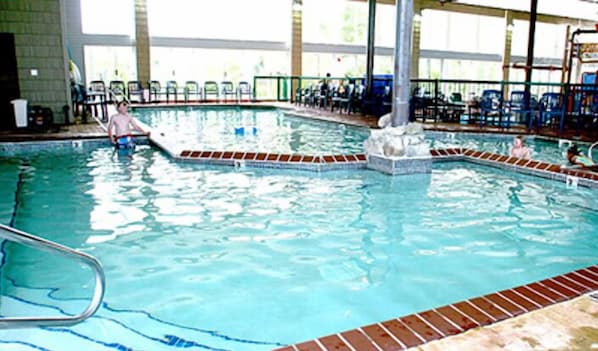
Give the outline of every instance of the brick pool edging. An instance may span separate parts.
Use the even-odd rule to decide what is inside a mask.
[[[322,171],[348,169],[362,169],[367,167],[367,156],[363,154],[341,155],[307,155],[249,152],[215,151],[202,151],[184,150],[174,158],[180,161],[235,166],[246,166],[264,168],[278,168],[317,171]],[[574,169],[564,168],[559,165],[535,160],[521,159],[503,155],[458,148],[450,149],[431,149],[432,162],[459,161],[465,161],[541,177],[554,180],[566,182],[569,177],[574,177],[577,184],[585,187],[598,188],[598,173]]]
[[[598,264],[583,269],[513,288],[503,290],[482,296],[394,319],[323,337],[317,339],[279,348],[274,351],[378,351],[403,350],[464,332],[468,330],[485,326],[557,303],[567,301],[598,289]]]

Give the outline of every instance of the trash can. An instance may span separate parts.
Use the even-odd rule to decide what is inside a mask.
[[[16,99],[11,101],[12,105],[13,103],[15,117],[16,127],[18,128],[22,128],[27,127],[28,118],[27,109],[27,100],[23,99]]]

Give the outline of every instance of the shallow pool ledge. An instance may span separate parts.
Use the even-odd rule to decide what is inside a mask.
[[[424,157],[416,157],[394,158],[370,154],[367,158],[367,168],[370,169],[379,171],[386,174],[395,175],[401,175],[423,173],[431,173],[432,169],[432,156]]]

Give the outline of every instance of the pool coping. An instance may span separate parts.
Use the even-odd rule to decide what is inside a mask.
[[[366,351],[378,351],[403,350],[462,333],[469,330],[486,326],[558,303],[568,301],[598,289],[598,264],[568,273],[512,288],[503,290],[409,315],[318,338],[313,340],[275,349],[275,351],[349,351],[353,350]]]
[[[313,171],[325,171],[345,169],[364,169],[367,165],[367,155],[362,153],[356,154],[312,155],[227,151],[184,150],[176,154],[171,154],[176,161],[233,166],[238,167],[278,168]],[[585,170],[566,168],[561,165],[530,159],[522,159],[494,153],[477,151],[461,148],[451,148],[447,149],[434,149],[430,150],[433,162],[462,161],[479,164],[568,183],[591,188],[598,188],[598,173]]]

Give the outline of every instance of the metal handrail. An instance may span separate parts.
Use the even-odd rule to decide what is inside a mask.
[[[26,317],[6,317],[0,318],[0,328],[15,328],[39,326],[69,326],[81,322],[94,314],[98,309],[102,302],[105,290],[105,275],[102,267],[99,261],[94,257],[85,253],[80,252],[59,244],[30,234],[8,226],[0,224],[0,237],[25,245],[53,253],[58,253],[67,257],[78,260],[87,265],[93,270],[95,278],[95,287],[93,296],[91,302],[83,312],[77,315],[71,316]]]
[[[588,158],[593,161],[592,158],[592,151],[595,146],[598,145],[598,142],[595,142],[589,147],[588,152]]]

